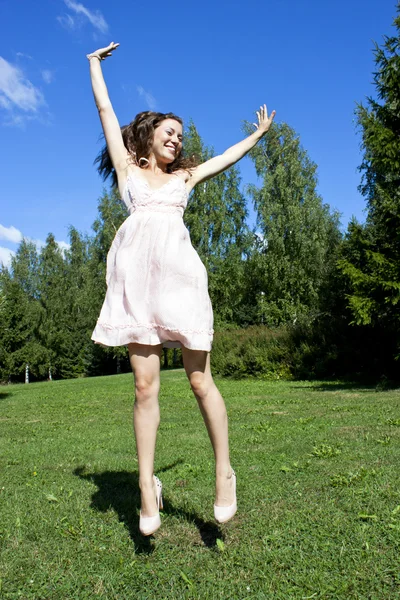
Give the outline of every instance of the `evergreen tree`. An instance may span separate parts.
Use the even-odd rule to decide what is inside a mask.
[[[6,330],[8,325],[7,320],[7,301],[5,291],[4,279],[8,273],[7,269],[0,267],[0,381],[4,380],[8,377],[7,364],[7,360],[8,356],[5,337]]]
[[[331,214],[328,205],[324,204],[317,192],[316,164],[311,161],[292,128],[284,123],[273,125],[266,136],[252,149],[250,155],[254,162],[257,175],[263,180],[262,187],[248,186],[256,210],[259,235],[254,237],[252,253],[246,268],[248,279],[248,313],[252,319],[271,325],[295,321],[302,315],[316,314],[321,308],[321,294],[334,268],[334,254],[340,238],[338,213]],[[245,130],[249,133],[253,130],[248,123]]]
[[[360,190],[367,199],[368,213],[365,226],[354,222],[350,224],[339,265],[348,282],[348,305],[351,311],[354,324],[379,327],[382,334],[391,331],[393,345],[400,349],[400,313],[399,309],[400,295],[400,3],[397,4],[397,16],[394,21],[395,33],[391,36],[385,36],[382,47],[375,45],[375,59],[376,71],[373,76],[378,99],[368,98],[366,105],[359,105],[356,112],[362,135],[363,161],[360,169],[363,175]]]
[[[85,358],[86,370],[88,374],[99,374],[116,373],[119,369],[128,370],[129,366],[126,347],[104,348],[92,342],[90,336],[94,328],[102,306],[106,292],[106,271],[107,255],[116,233],[128,215],[125,204],[121,201],[117,188],[113,188],[109,191],[104,190],[98,202],[98,216],[92,227],[95,233],[89,244],[89,258],[87,266],[87,276],[85,282],[85,295],[84,302],[87,321],[87,343],[85,349]]]
[[[65,358],[70,354],[71,345],[69,307],[69,285],[67,268],[62,252],[55,239],[53,234],[49,234],[39,256],[39,298],[42,310],[38,336],[41,343],[46,349],[48,354],[47,371],[58,377],[71,377],[72,374]]]
[[[91,250],[92,254],[97,262],[98,266],[102,268],[105,282],[106,259],[109,249],[117,231],[124,221],[128,216],[127,210],[125,205],[121,199],[117,188],[111,188],[109,192],[105,190],[99,200],[98,205],[98,216],[92,227],[95,233]]]
[[[38,256],[36,246],[31,242],[23,239],[12,261],[10,269],[3,268],[0,274],[1,305],[0,320],[0,377],[4,380],[23,379],[27,363],[29,366],[31,375],[40,378],[45,377],[47,357],[46,348],[39,342],[37,334],[42,314],[39,298],[39,291]]]
[[[89,268],[89,240],[85,237],[81,236],[75,228],[71,227],[69,231],[70,248],[64,253],[64,259],[66,270],[66,276],[68,284],[66,307],[68,314],[69,330],[65,332],[68,342],[66,350],[64,370],[68,368],[71,377],[85,374],[87,366],[86,356],[88,344],[91,344],[90,335],[93,328],[90,320],[91,310],[91,300],[88,294],[87,283],[90,277]]]

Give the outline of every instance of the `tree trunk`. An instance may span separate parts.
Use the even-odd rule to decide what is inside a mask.
[[[167,348],[163,348],[164,360],[164,368],[168,368],[169,367],[168,360],[168,350]]]

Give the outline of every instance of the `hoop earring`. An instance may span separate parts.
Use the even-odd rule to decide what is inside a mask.
[[[138,161],[138,166],[141,167],[142,167],[142,161],[144,162],[143,167],[148,167],[149,165],[149,160],[147,158],[143,157],[141,157]]]

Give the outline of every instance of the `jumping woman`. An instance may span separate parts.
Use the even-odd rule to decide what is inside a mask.
[[[199,165],[193,158],[185,158],[182,152],[183,121],[174,114],[148,111],[139,113],[130,124],[121,128],[110,101],[102,73],[101,61],[110,56],[119,44],[113,43],[88,55],[92,87],[107,145],[99,157],[99,172],[105,177],[111,176],[130,214],[116,234],[107,257],[107,294],[91,339],[105,346],[127,345],[135,383],[134,428],[137,449],[141,503],[139,527],[143,535],[152,535],[161,525],[159,510],[162,506],[162,484],[153,473],[156,438],[160,417],[158,398],[160,383],[160,360],[163,347],[181,347],[185,371],[205,422],[215,455],[216,493],[214,508],[215,518],[220,524],[230,520],[236,512],[236,476],[230,465],[227,415],[224,402],[212,378],[210,367],[210,354],[213,336],[213,314],[208,292],[207,272],[191,243],[189,233],[182,220],[190,193],[194,186],[211,178],[231,167],[253,148],[271,126],[275,112],[268,116],[265,104],[257,113],[256,132],[219,155]]]

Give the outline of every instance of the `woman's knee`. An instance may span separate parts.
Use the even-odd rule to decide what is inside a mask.
[[[192,391],[198,399],[202,399],[206,398],[210,390],[213,385],[213,379],[200,372],[195,372],[190,375],[189,379]]]
[[[143,374],[135,374],[135,401],[138,403],[144,403],[148,402],[152,400],[157,400],[159,392],[160,386],[158,377],[154,377]]]

